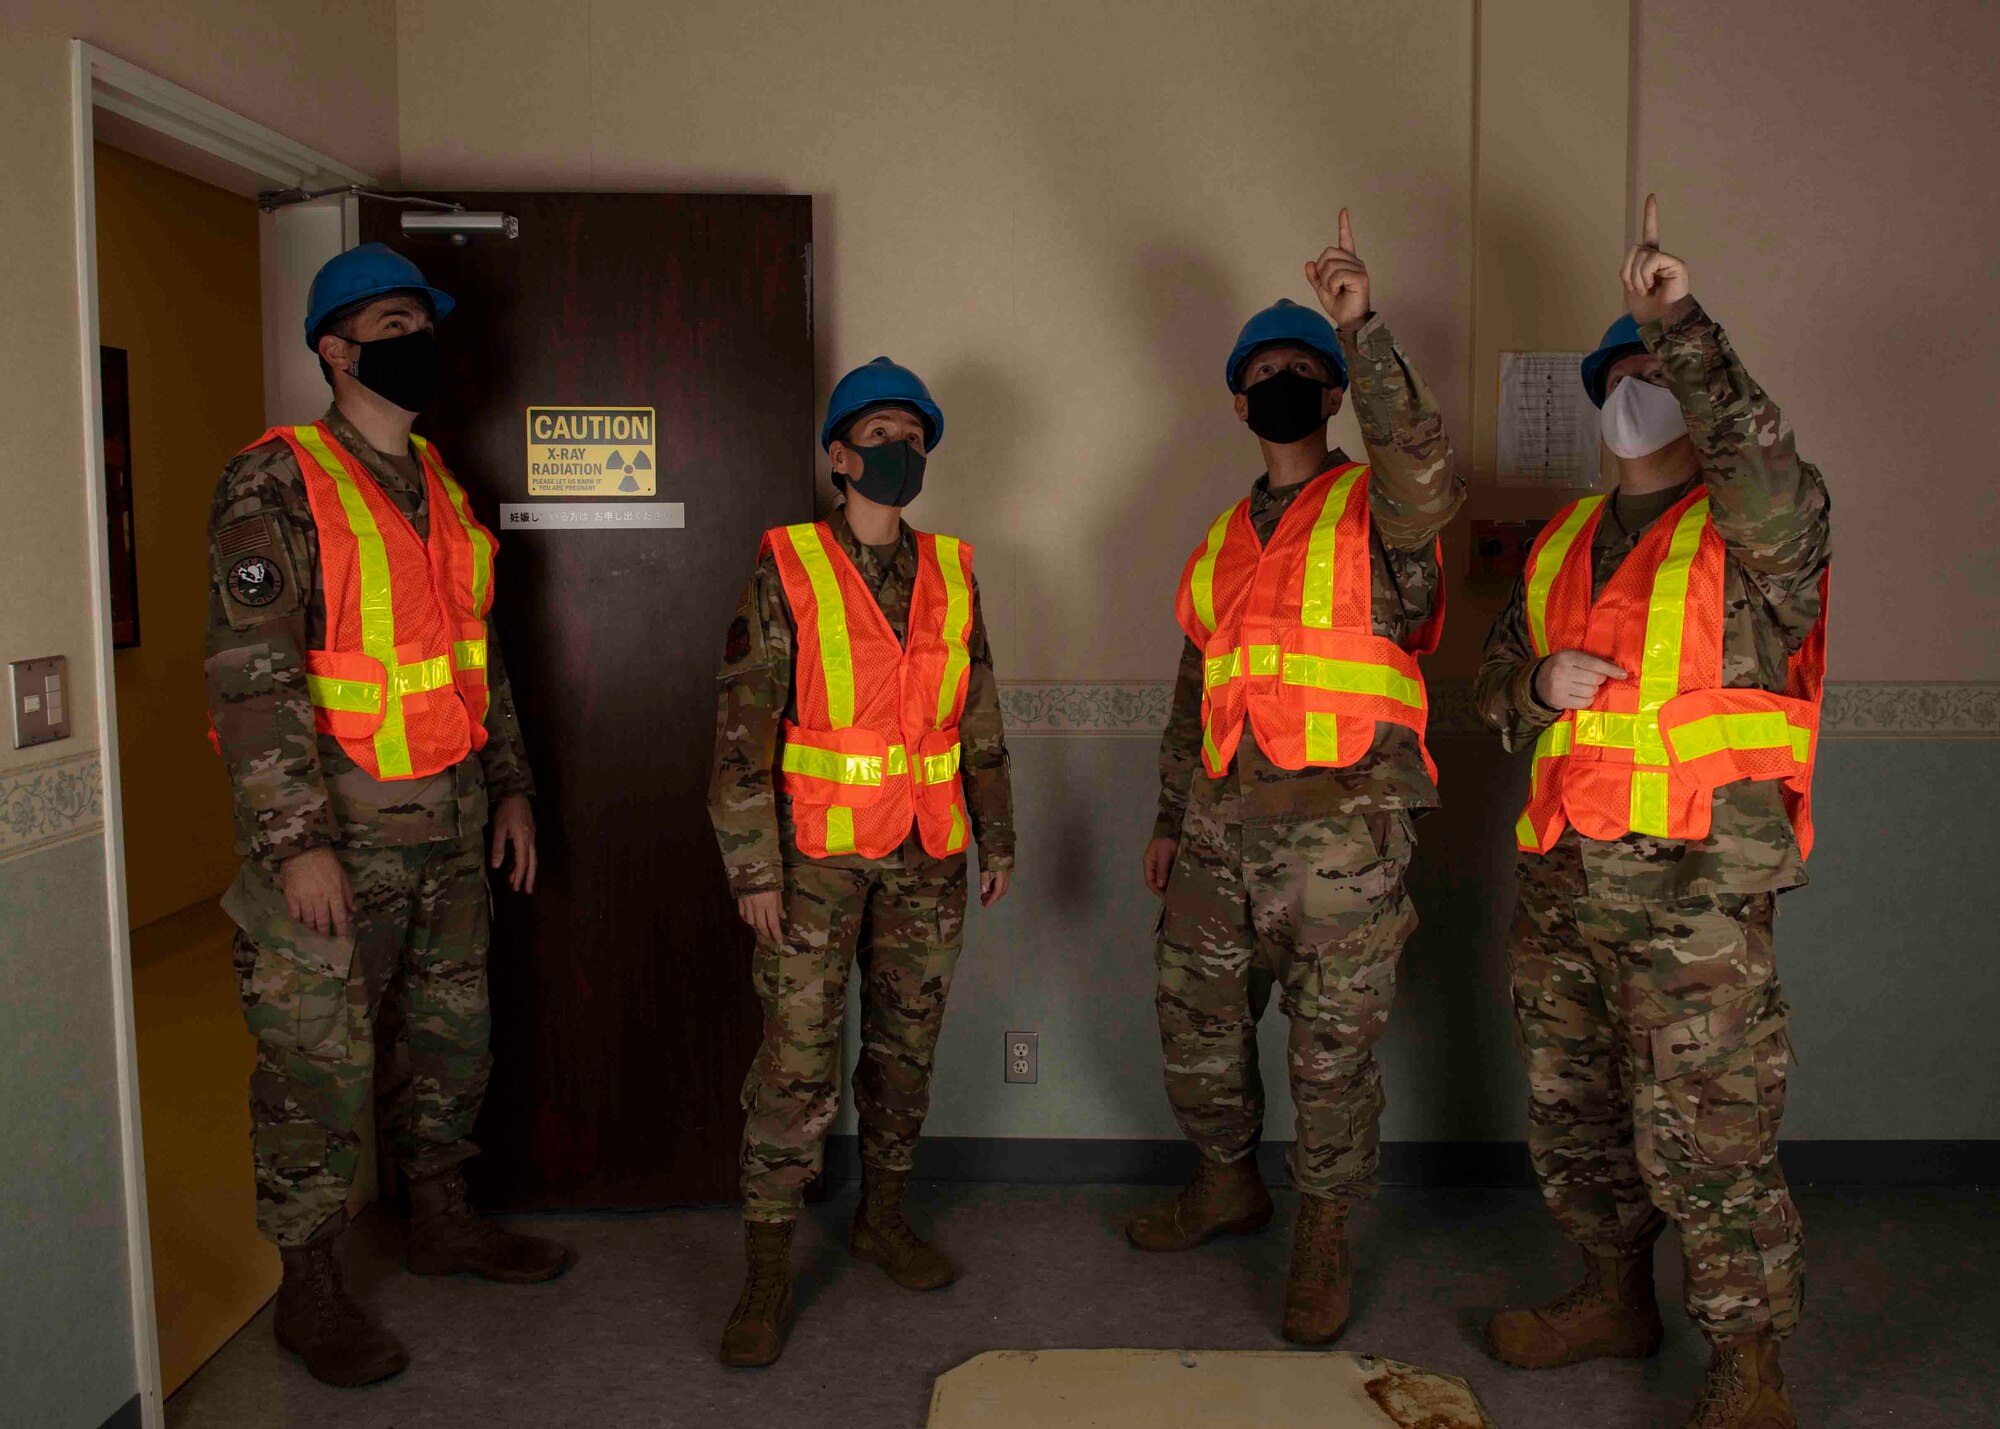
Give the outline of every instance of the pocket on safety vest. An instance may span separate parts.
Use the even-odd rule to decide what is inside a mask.
[[[309,697],[313,706],[316,730],[343,740],[366,740],[372,738],[383,722],[387,711],[387,676],[383,664],[367,654],[313,649],[304,655]]]
[[[1672,767],[1691,775],[1709,790],[1739,780],[1793,779],[1810,767],[1818,734],[1819,710],[1810,702],[1756,689],[1721,688],[1686,692],[1669,700],[1660,708],[1659,725]]]
[[[781,791],[803,804],[865,809],[879,803],[889,780],[907,778],[909,753],[902,745],[891,746],[881,734],[859,726],[838,730],[809,729],[787,721],[778,755],[778,784]]]
[[[334,1052],[347,1041],[348,982],[356,949],[354,937],[322,934],[291,918],[278,884],[257,865],[245,863],[220,904],[242,932],[236,966],[240,996],[248,1029],[264,1044],[309,1054]]]
[[[1664,1153],[1687,1164],[1723,1167],[1758,1164],[1771,1150],[1783,1112],[1792,1055],[1786,1028],[1789,1012],[1781,1001],[1766,993],[1653,1030],[1648,1034],[1657,1098],[1658,1121],[1654,1129]]]

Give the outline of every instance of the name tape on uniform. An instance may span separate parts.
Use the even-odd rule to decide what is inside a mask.
[[[601,503],[569,505],[503,503],[500,507],[500,524],[503,531],[535,530],[622,529],[683,529],[685,525],[685,506],[679,502],[653,502],[649,503]]]
[[[533,496],[653,495],[657,492],[656,415],[652,407],[578,406],[531,406],[526,409],[528,495]]]

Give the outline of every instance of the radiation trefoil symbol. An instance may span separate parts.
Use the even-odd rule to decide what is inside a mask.
[[[617,489],[624,492],[635,492],[641,489],[634,473],[641,470],[650,470],[652,465],[645,451],[641,450],[629,461],[620,452],[615,450],[604,460],[607,470],[621,471],[624,475]]]

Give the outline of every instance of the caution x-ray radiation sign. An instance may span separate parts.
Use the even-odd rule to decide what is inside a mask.
[[[527,491],[530,496],[656,495],[656,414],[652,407],[578,406],[527,407]]]

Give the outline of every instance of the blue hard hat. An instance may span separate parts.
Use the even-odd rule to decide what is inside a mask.
[[[925,424],[925,451],[935,451],[944,434],[944,415],[921,379],[913,372],[882,356],[849,372],[833,388],[821,434],[822,447],[829,450],[832,441],[854,417],[877,406],[902,405],[916,410]]]
[[[370,242],[336,255],[320,268],[310,287],[304,337],[311,348],[328,318],[353,304],[394,292],[417,291],[427,295],[434,321],[441,320],[456,306],[451,296],[429,285],[417,265],[383,243]]]
[[[1580,365],[1581,378],[1588,394],[1595,405],[1601,408],[1604,404],[1608,370],[1616,362],[1628,355],[1647,351],[1641,338],[1638,324],[1630,314],[1622,315],[1608,327],[1596,350],[1587,355]]]
[[[1334,327],[1321,313],[1286,299],[1282,299],[1254,315],[1243,327],[1228,358],[1225,377],[1230,393],[1241,393],[1237,372],[1244,362],[1258,348],[1275,344],[1300,346],[1317,353],[1329,362],[1339,386],[1345,387],[1348,382],[1347,368]]]

